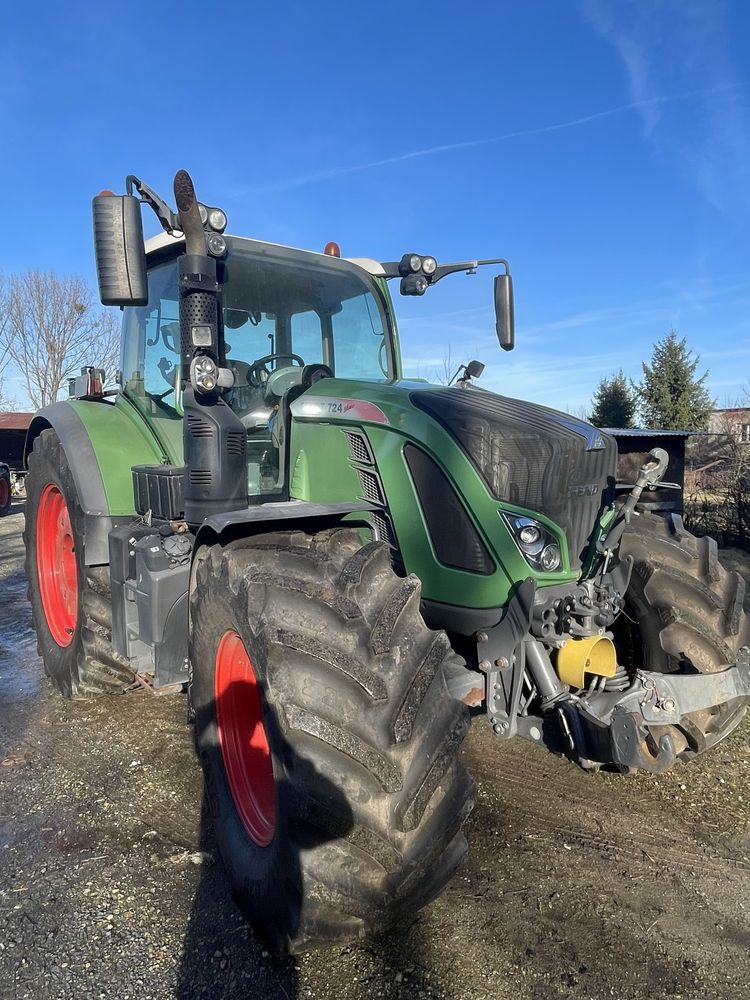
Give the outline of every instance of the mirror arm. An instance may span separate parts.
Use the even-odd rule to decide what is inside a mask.
[[[171,235],[176,231],[181,232],[177,216],[167,204],[147,185],[135,175],[127,175],[126,180],[126,193],[131,196],[134,188],[138,193],[141,202],[149,205],[156,215],[165,231]]]
[[[400,276],[399,266],[400,262],[380,262],[380,265],[384,272],[382,276],[389,280]]]
[[[449,274],[463,272],[470,274],[474,273],[478,267],[482,266],[499,264],[504,266],[506,275],[510,273],[508,261],[502,257],[497,259],[475,260],[439,265],[432,275],[425,275],[430,285],[433,285]],[[384,273],[383,276],[388,280],[401,276],[399,268],[400,261],[380,263]]]

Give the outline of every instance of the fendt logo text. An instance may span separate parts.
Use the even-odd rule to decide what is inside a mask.
[[[585,484],[583,485],[578,485],[569,487],[568,492],[568,496],[594,496],[598,494],[599,490],[599,484]]]

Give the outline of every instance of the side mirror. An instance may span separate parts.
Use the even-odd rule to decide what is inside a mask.
[[[508,351],[513,350],[515,341],[514,332],[514,304],[512,280],[510,273],[505,273],[494,277],[494,299],[496,323],[496,331],[499,343],[503,350]]]
[[[479,378],[482,374],[485,368],[484,364],[477,360],[471,360],[465,368],[465,375],[469,378]]]
[[[132,195],[117,196],[109,192],[103,192],[92,201],[95,256],[100,299],[103,305],[126,306],[142,306],[148,303],[147,274],[140,201]]]

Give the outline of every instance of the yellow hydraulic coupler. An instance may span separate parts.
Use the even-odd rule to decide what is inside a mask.
[[[571,639],[557,652],[556,667],[560,680],[574,688],[584,688],[584,674],[592,674],[611,678],[615,676],[617,664],[616,652],[613,642],[608,637],[593,636],[589,637]]]

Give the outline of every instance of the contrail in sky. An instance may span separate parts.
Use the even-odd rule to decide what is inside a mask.
[[[629,111],[683,101],[698,96],[735,89],[737,84],[719,87],[700,89],[673,95],[657,96],[636,101],[566,121],[539,127],[510,132],[501,135],[438,145],[411,151],[356,165],[331,168],[301,176],[280,181],[274,184],[252,189],[252,193],[265,193],[285,190],[372,169],[447,152],[489,145],[512,139],[555,132],[572,128]]]

